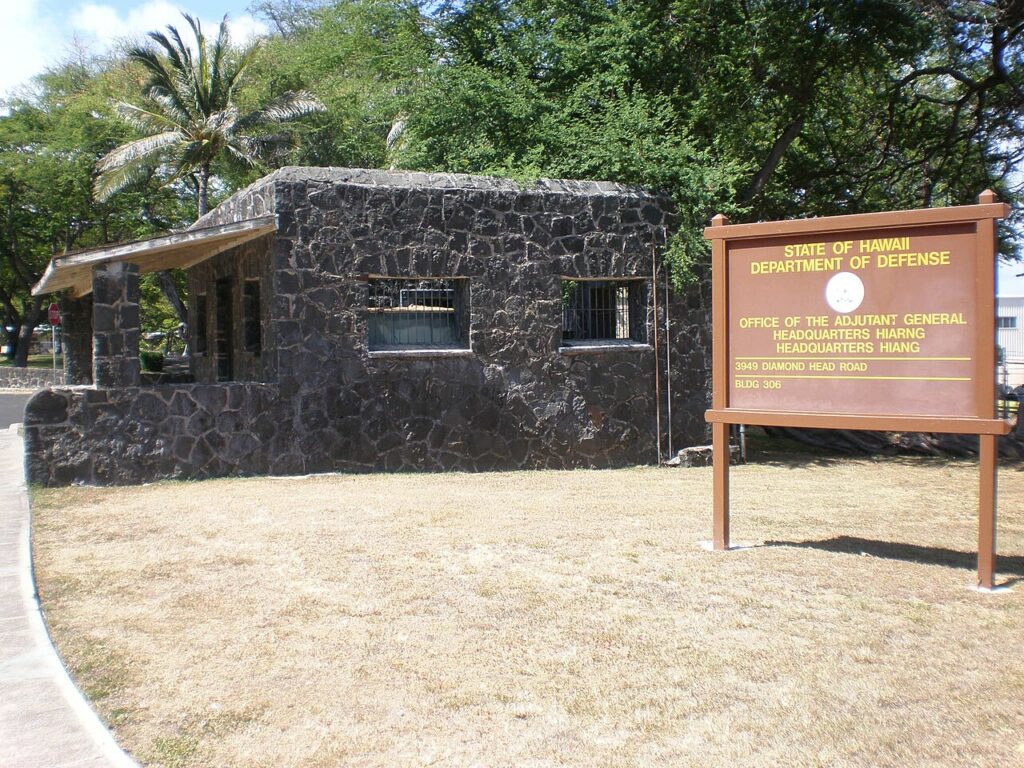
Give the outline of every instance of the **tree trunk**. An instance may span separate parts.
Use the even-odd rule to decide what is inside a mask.
[[[43,297],[33,297],[31,308],[26,312],[24,322],[19,331],[17,347],[14,362],[15,366],[22,368],[27,367],[27,361],[32,334],[40,319]]]
[[[156,274],[161,291],[179,318],[179,321],[187,327],[188,321],[188,314],[186,306],[181,299],[174,281],[169,271],[164,270]]]
[[[15,357],[18,345],[18,339],[21,327],[20,322],[10,321],[10,324],[5,324],[4,331],[7,342],[7,351],[5,354],[6,359],[13,361]]]
[[[751,202],[761,191],[767,183],[787,150],[800,134],[805,121],[805,115],[802,111],[784,130],[776,140],[763,164],[749,185],[739,197],[739,204],[745,205]]]
[[[208,213],[208,194],[210,174],[210,167],[209,163],[205,163],[200,167],[198,179],[198,185],[197,204],[199,218]]]

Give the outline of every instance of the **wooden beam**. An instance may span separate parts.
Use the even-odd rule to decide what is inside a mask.
[[[710,423],[741,424],[763,426],[783,426],[797,428],[812,428],[912,432],[927,432],[980,435],[984,434],[1005,435],[1012,431],[1014,423],[998,419],[981,419],[969,417],[947,417],[843,414],[748,410],[727,408],[723,409],[711,409],[705,412],[706,421]]]
[[[267,216],[218,226],[180,232],[154,238],[57,257],[54,261],[57,268],[86,264],[102,263],[137,258],[144,254],[157,252],[167,249],[174,249],[187,244],[208,241],[225,237],[229,238],[235,235],[275,226],[275,217]]]
[[[825,237],[829,234],[860,229],[884,229],[890,227],[907,227],[920,225],[965,223],[971,225],[981,219],[1000,219],[1009,216],[1010,208],[1006,203],[983,203],[974,205],[850,215],[740,224],[713,225],[704,229],[704,238],[711,240],[726,239],[733,240],[788,235],[813,234]]]

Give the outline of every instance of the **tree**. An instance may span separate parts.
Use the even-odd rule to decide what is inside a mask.
[[[325,113],[301,126],[302,140],[292,158],[299,164],[362,167],[386,167],[392,158],[393,139],[400,133],[405,99],[417,88],[431,64],[434,48],[431,19],[421,11],[422,0],[337,0],[331,4],[298,3],[294,0],[279,0],[258,6],[281,33],[264,44],[250,67],[251,77],[240,95],[240,101],[259,100],[282,90],[311,90],[325,104]]]
[[[916,132],[914,163],[903,163],[901,173],[914,175],[925,199],[956,197],[952,202],[970,202],[977,189],[990,185],[1007,201],[1019,200],[1024,190],[1024,179],[1019,172],[1024,156],[1024,4],[1016,0],[917,0],[916,5],[932,31],[930,49],[913,66],[895,76],[889,103],[889,117],[893,135],[923,124],[934,129]],[[1024,211],[1017,205],[1001,229],[1005,257],[1011,255],[1021,236]]]
[[[208,44],[198,20],[183,14],[195,37],[195,52],[186,44],[175,27],[168,25],[166,34],[154,31],[148,35],[159,47],[132,47],[127,58],[142,66],[148,77],[143,87],[144,107],[121,101],[117,106],[118,115],[144,136],[113,149],[98,162],[95,188],[98,199],[104,200],[158,168],[168,169],[167,183],[185,179],[195,191],[198,215],[208,212],[210,183],[213,163],[223,156],[249,166],[258,166],[262,160],[291,146],[289,134],[270,130],[295,119],[324,109],[320,102],[307,92],[287,92],[243,115],[235,104],[237,91],[259,43],[237,52],[230,44],[227,17],[222,20],[216,40]]]
[[[25,366],[32,332],[41,319],[46,297],[32,297],[30,292],[51,257],[74,250],[151,235],[182,221],[181,200],[170,190],[163,190],[151,179],[142,181],[136,191],[103,204],[92,193],[92,172],[97,159],[128,137],[126,128],[107,111],[112,96],[127,92],[129,84],[126,70],[115,62],[81,56],[42,75],[19,96],[6,103],[7,113],[0,117],[0,308],[10,353],[17,365]]]
[[[408,97],[406,140],[399,162],[413,168],[526,175],[581,175],[642,183],[674,194],[684,218],[670,257],[677,278],[707,259],[700,232],[710,215],[721,211],[740,221],[970,202],[984,186],[1007,186],[1007,146],[1020,147],[1014,92],[1018,94],[1020,29],[1009,0],[944,4],[927,0],[845,0],[825,4],[790,0],[655,0],[645,3],[602,0],[467,0],[445,4],[438,16],[438,55],[425,83]],[[1003,108],[977,110],[999,91]],[[956,64],[952,74],[940,72],[941,62]]]

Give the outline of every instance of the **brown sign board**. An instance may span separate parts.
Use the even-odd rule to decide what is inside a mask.
[[[952,432],[981,435],[981,461],[991,463],[991,489],[985,485],[986,466],[982,466],[982,525],[986,523],[985,497],[995,495],[995,439],[1009,431],[1009,424],[995,418],[995,221],[1009,212],[987,191],[977,205],[752,224],[731,225],[719,215],[705,231],[713,250],[713,408],[706,413],[713,432],[715,471],[715,548],[728,548],[728,424],[905,431]],[[991,588],[994,550],[984,564],[987,531],[979,539],[979,584]],[[994,542],[994,508],[989,538]]]
[[[977,300],[975,290],[976,236],[967,226],[955,226],[886,230],[741,241],[728,249],[730,382],[728,406],[750,409],[884,415],[980,416],[992,402],[978,402],[975,387]]]

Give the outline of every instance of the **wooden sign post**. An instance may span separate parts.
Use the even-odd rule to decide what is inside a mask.
[[[996,418],[995,221],[1008,215],[1009,209],[986,190],[977,205],[735,225],[719,214],[704,234],[712,242],[713,316],[713,406],[706,414],[713,436],[713,547],[729,549],[729,424],[808,428],[938,432],[980,435],[978,586],[992,589],[995,563],[995,507],[997,435],[1009,433],[1011,424]]]

